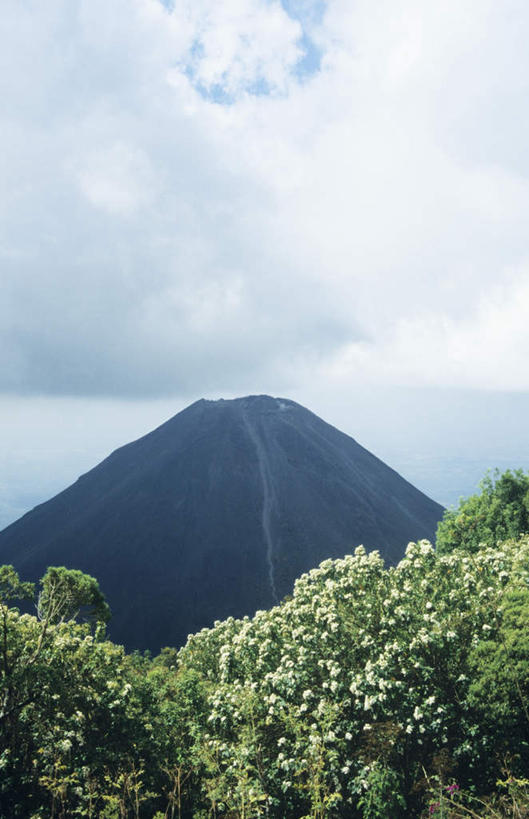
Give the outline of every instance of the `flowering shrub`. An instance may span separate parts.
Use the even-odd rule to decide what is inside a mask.
[[[399,566],[387,569],[377,552],[368,553],[361,547],[341,560],[328,560],[296,582],[292,597],[273,609],[242,620],[229,619],[191,636],[178,654],[168,649],[153,661],[137,655],[131,656],[74,622],[51,624],[43,638],[40,622],[3,604],[1,612],[7,637],[7,666],[25,694],[2,724],[0,755],[0,816],[142,816],[249,819],[256,817],[307,819],[311,817],[420,817],[455,805],[469,789],[488,798],[495,790],[503,760],[510,755],[516,783],[522,782],[528,742],[529,644],[526,634],[529,606],[529,536],[494,548],[438,555],[426,541],[409,545]],[[28,663],[40,643],[38,661]],[[11,684],[3,670],[4,690]]]
[[[491,786],[496,765],[492,736],[468,694],[471,683],[470,652],[500,634],[505,591],[517,584],[527,585],[529,540],[525,538],[473,554],[457,551],[439,557],[427,541],[408,545],[405,557],[396,568],[385,569],[377,552],[366,554],[361,547],[342,560],[327,561],[297,581],[292,598],[269,612],[259,612],[252,620],[228,621],[192,637],[179,654],[182,667],[197,667],[211,683],[208,728],[201,740],[218,755],[218,775],[238,780],[241,759],[247,759],[247,774],[254,772],[251,787],[265,797],[271,816],[365,816],[371,793],[386,776],[400,800],[392,810],[392,817],[420,811],[421,795],[418,786],[422,768],[431,766],[436,755],[443,749],[461,782]],[[251,738],[247,732],[249,718],[252,726]],[[263,805],[255,815],[266,815]],[[247,703],[252,702],[250,719]]]

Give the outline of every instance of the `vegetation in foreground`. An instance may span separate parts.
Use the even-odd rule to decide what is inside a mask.
[[[377,553],[366,554],[361,547],[343,560],[327,561],[297,581],[292,597],[275,608],[238,621],[230,619],[190,637],[183,650],[166,649],[155,659],[126,653],[103,636],[108,611],[94,579],[65,569],[50,569],[41,583],[36,616],[20,613],[13,603],[35,596],[32,584],[22,583],[11,566],[0,569],[0,816],[5,817],[174,817],[289,818],[328,817],[499,817],[529,815],[528,775],[529,767],[529,536],[524,535],[493,546],[436,553],[429,543],[410,544],[399,566],[386,569]]]
[[[493,546],[501,542],[529,533],[529,474],[519,470],[507,470],[502,474],[497,470],[487,473],[479,486],[481,491],[461,501],[456,509],[447,510],[438,526],[436,538],[436,547],[438,552],[447,553],[458,547],[471,551],[477,551],[485,544]]]

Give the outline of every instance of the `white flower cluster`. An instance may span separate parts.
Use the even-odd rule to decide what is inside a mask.
[[[292,598],[268,612],[258,612],[254,619],[228,620],[193,636],[180,654],[180,663],[197,669],[212,683],[208,740],[227,776],[240,787],[242,771],[257,770],[257,760],[267,759],[268,789],[285,794],[318,786],[353,804],[362,780],[367,744],[375,742],[384,725],[392,727],[385,741],[393,743],[396,753],[416,753],[422,745],[441,748],[460,725],[461,742],[453,752],[463,758],[472,756],[481,739],[466,732],[465,699],[469,684],[466,662],[470,646],[495,634],[501,614],[501,597],[506,587],[529,566],[529,537],[522,541],[470,555],[458,552],[440,557],[426,541],[408,545],[404,559],[394,568],[386,569],[378,552],[366,553],[362,547],[342,560],[326,561],[297,580]]]

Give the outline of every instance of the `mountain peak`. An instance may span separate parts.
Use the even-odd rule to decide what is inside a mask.
[[[215,405],[231,405],[246,409],[260,409],[268,411],[280,411],[291,408],[301,407],[290,399],[274,397],[264,394],[252,395],[231,399],[224,399],[222,398],[214,400],[202,399],[206,404]]]
[[[292,590],[294,579],[327,558],[341,557],[361,543],[368,548],[377,548],[390,564],[399,561],[409,540],[432,538],[443,510],[356,442],[292,400],[264,395],[254,395],[234,399],[196,402],[152,432],[118,450],[60,494],[0,532],[0,561],[14,564],[27,579],[38,579],[51,564],[84,570],[98,578],[113,610],[110,634],[130,647],[158,649],[163,644],[181,645],[189,633],[228,616],[241,616],[272,605]]]

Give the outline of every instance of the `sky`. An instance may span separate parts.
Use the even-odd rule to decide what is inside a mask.
[[[441,5],[408,0],[181,0],[4,0],[0,34],[0,526],[63,487],[117,446],[148,431],[197,398],[267,393],[295,399],[352,435],[445,503],[488,465],[529,466],[529,443],[524,423],[529,407],[529,152],[529,6],[517,0],[446,0]],[[447,471],[455,458],[464,459],[467,477],[455,486]]]

